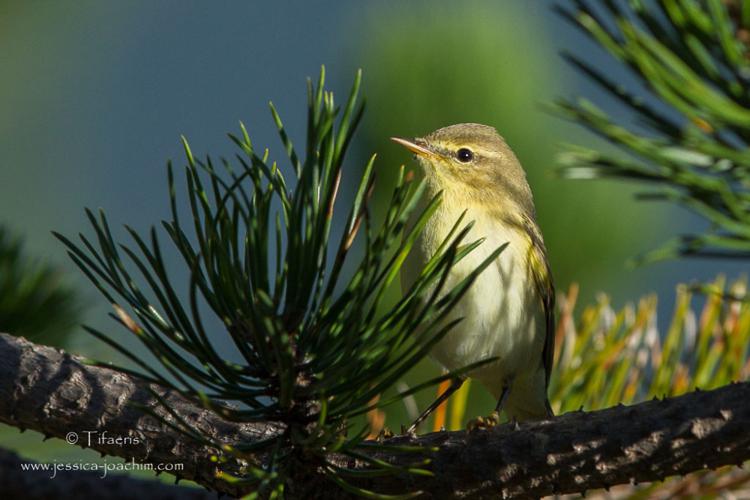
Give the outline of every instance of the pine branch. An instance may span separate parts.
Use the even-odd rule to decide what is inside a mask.
[[[109,436],[137,439],[138,444],[121,445],[93,440],[90,447],[100,453],[151,464],[181,464],[185,467],[178,477],[192,480],[207,488],[230,494],[238,494],[237,489],[216,477],[217,463],[211,460],[221,452],[175,431],[162,421],[138,409],[144,406],[168,421],[173,419],[151,391],[155,390],[171,411],[188,421],[193,428],[222,441],[235,442],[258,442],[279,430],[272,424],[234,424],[221,419],[215,413],[188,401],[174,392],[161,389],[144,381],[110,369],[84,365],[80,359],[55,348],[34,344],[25,339],[0,334],[0,421],[19,428],[35,430],[51,437],[65,438],[68,433],[75,432],[79,437],[79,444],[85,445],[89,431],[107,432]],[[232,461],[221,466],[227,472],[240,471],[242,464]]]
[[[631,482],[653,481],[702,469],[739,464],[750,458],[750,383],[737,383],[712,391],[699,391],[679,397],[592,412],[571,412],[548,421],[505,426],[471,432],[441,432],[418,437],[403,436],[386,440],[384,445],[438,447],[428,467],[434,476],[395,475],[352,481],[358,486],[390,492],[421,490],[429,497],[533,497],[556,493],[574,493]],[[213,458],[220,452],[169,428],[164,422],[146,415],[129,405],[135,403],[162,413],[164,420],[170,418],[143,380],[110,369],[83,365],[80,360],[61,351],[4,334],[0,336],[0,421],[17,427],[37,430],[49,436],[63,437],[72,430],[105,430],[112,436],[139,437],[140,445],[116,446],[94,440],[91,447],[100,452],[148,463],[183,463],[185,468],[181,475],[211,489],[232,495],[241,493],[239,487],[216,478],[216,471],[237,472],[244,465],[232,456],[218,466]],[[275,423],[233,424],[172,392],[153,387],[173,412],[191,426],[221,441],[250,444],[281,431]],[[334,455],[332,465],[346,468],[353,476],[371,470],[368,463]],[[329,498],[345,494],[332,482],[305,485],[305,492]],[[390,455],[382,449],[370,456],[399,466],[410,459],[400,453]],[[246,455],[246,459],[263,462],[264,456]],[[286,491],[290,497],[300,496],[302,492]]]

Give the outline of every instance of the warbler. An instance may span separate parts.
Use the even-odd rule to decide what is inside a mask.
[[[493,127],[472,123],[463,123],[442,128],[422,138],[407,139],[396,137],[391,139],[413,152],[424,172],[427,191],[431,196],[441,192],[441,203],[424,228],[402,268],[402,288],[407,291],[426,263],[434,254],[464,211],[466,221],[475,221],[465,242],[483,238],[484,242],[451,268],[444,290],[449,290],[479,266],[496,249],[507,242],[507,246],[491,264],[483,270],[452,311],[453,318],[464,318],[432,348],[431,356],[446,369],[455,370],[495,356],[495,361],[470,371],[467,376],[482,383],[497,400],[496,411],[504,410],[507,416],[518,421],[544,418],[553,414],[546,394],[553,362],[554,340],[554,287],[542,235],[536,221],[532,193],[520,162],[506,142]],[[412,424],[411,431],[465,382],[461,376],[453,380],[451,386]]]

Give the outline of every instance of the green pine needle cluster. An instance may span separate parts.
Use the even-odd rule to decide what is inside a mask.
[[[324,90],[324,71],[316,86],[308,81],[307,137],[303,150],[294,146],[272,104],[271,111],[287,156],[279,164],[254,147],[244,126],[238,136],[229,135],[239,149],[234,162],[197,159],[184,140],[187,165],[184,170],[190,216],[183,220],[173,168],[168,166],[171,218],[161,224],[189,275],[189,282],[181,289],[168,274],[161,235],[154,227],[146,237],[126,226],[133,244],[116,243],[104,213],[87,212],[96,238],[80,235],[80,244],[58,234],[73,260],[115,308],[114,318],[139,339],[159,363],[134,355],[112,336],[89,328],[91,333],[120,351],[139,367],[137,375],[184,394],[232,422],[279,422],[283,430],[263,442],[216,442],[190,428],[175,415],[172,424],[194,438],[243,458],[266,457],[252,462],[246,477],[227,478],[266,498],[282,495],[288,486],[317,473],[354,494],[373,495],[349,483],[362,471],[349,470],[328,459],[332,453],[371,463],[369,475],[410,473],[425,474],[425,450],[396,449],[415,454],[414,468],[399,468],[369,458],[362,450],[380,445],[364,442],[369,428],[351,429],[351,419],[406,395],[375,403],[377,397],[407,373],[454,324],[443,319],[481,270],[503,249],[496,250],[481,267],[453,290],[443,289],[450,268],[482,241],[464,242],[470,226],[459,222],[416,282],[392,308],[380,308],[417,236],[440,202],[436,196],[411,226],[407,222],[416,211],[425,185],[412,182],[402,172],[393,191],[383,224],[372,224],[367,201],[372,191],[374,155],[364,168],[340,238],[334,240],[331,229],[339,209],[335,203],[344,172],[344,156],[364,110],[357,98],[362,74],[358,74],[343,110],[334,105],[333,94]],[[454,372],[412,387],[409,394],[451,377]],[[233,357],[218,347],[231,345]],[[351,251],[358,241],[363,253]],[[352,273],[342,273],[345,263]]]
[[[0,332],[27,337],[37,342],[58,344],[79,322],[81,313],[81,305],[75,293],[61,281],[60,272],[51,265],[35,262],[26,256],[20,239],[11,235],[9,230],[0,225]]]
[[[572,287],[565,296],[561,296],[560,319],[557,329],[555,361],[557,369],[550,388],[550,398],[557,413],[608,408],[620,404],[631,404],[656,397],[672,397],[699,389],[713,389],[750,376],[750,363],[747,359],[750,348],[750,303],[747,299],[747,285],[743,279],[728,285],[722,276],[700,291],[708,294],[701,310],[695,311],[695,290],[685,284],[678,287],[674,313],[666,330],[660,331],[657,324],[657,298],[653,295],[644,297],[635,305],[629,305],[618,311],[613,309],[607,297],[602,295],[596,304],[588,305],[578,314],[574,314],[578,288]]]
[[[564,175],[571,178],[612,178],[645,182],[655,187],[657,191],[644,194],[643,198],[671,201],[694,211],[711,223],[704,233],[679,236],[642,260],[694,255],[750,258],[750,94],[747,90],[750,83],[750,2],[737,0],[606,0],[602,2],[573,0],[574,7],[557,6],[558,12],[605,50],[636,78],[640,84],[625,86],[580,56],[564,54],[571,64],[599,86],[615,101],[628,108],[634,118],[632,125],[618,122],[587,99],[560,100],[555,109],[564,116],[586,127],[620,147],[627,155],[610,154],[572,145],[560,157]]]

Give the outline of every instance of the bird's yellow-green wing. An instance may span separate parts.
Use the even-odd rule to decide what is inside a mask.
[[[545,336],[542,360],[546,377],[546,386],[549,386],[554,354],[555,332],[555,323],[554,319],[555,299],[554,286],[543,240],[539,228],[533,218],[529,216],[524,216],[522,225],[531,242],[528,257],[528,266],[536,287],[538,295],[542,303],[545,319]]]

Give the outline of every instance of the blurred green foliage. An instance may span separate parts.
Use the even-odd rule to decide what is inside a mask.
[[[61,345],[65,337],[80,322],[81,306],[75,293],[62,282],[60,274],[55,268],[48,264],[36,262],[24,253],[21,241],[18,237],[12,236],[6,228],[0,226],[0,331],[26,337],[38,343]]]

